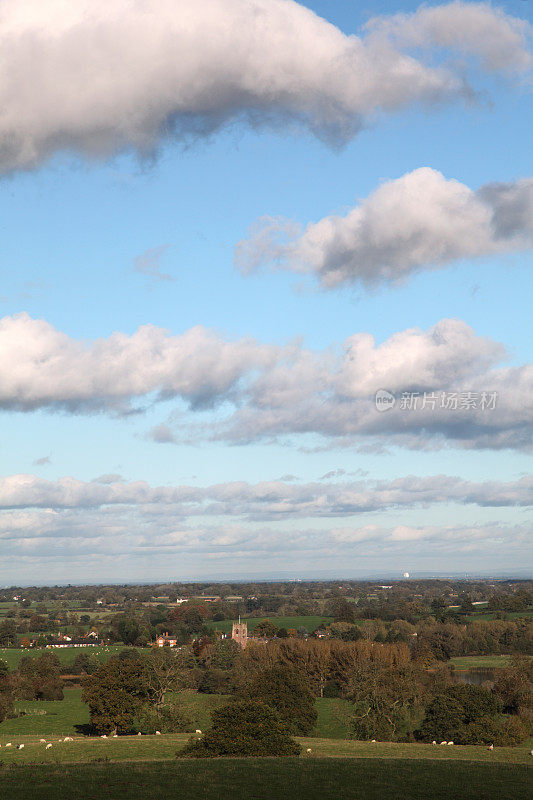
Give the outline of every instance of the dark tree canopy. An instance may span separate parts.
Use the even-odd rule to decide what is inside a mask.
[[[298,670],[288,665],[281,664],[258,672],[247,687],[246,694],[249,699],[262,701],[277,712],[280,717],[288,726],[292,733],[305,736],[310,734],[316,726],[318,716],[314,706],[314,698],[305,676]]]
[[[197,758],[228,756],[297,756],[300,752],[300,746],[291,737],[286,726],[275,711],[262,702],[252,701],[240,701],[216,710],[212,713],[212,726],[201,739],[193,740],[181,751],[176,755]]]

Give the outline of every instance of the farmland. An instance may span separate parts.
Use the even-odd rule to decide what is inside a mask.
[[[79,652],[86,652],[94,655],[102,662],[107,661],[112,655],[117,653],[124,649],[123,645],[108,645],[83,648],[57,648],[53,649],[39,648],[31,648],[27,649],[19,648],[4,648],[0,649],[0,659],[6,662],[11,670],[15,669],[20,661],[24,657],[38,657],[44,653],[53,653],[57,655],[62,665],[66,667],[71,666]]]
[[[273,615],[269,617],[253,618],[246,617],[248,632],[253,631],[258,624],[266,619],[268,619],[279,628],[285,628],[286,630],[304,628],[309,632],[313,632],[322,623],[329,624],[333,621],[331,617],[323,616],[283,616],[277,617]],[[210,628],[226,633],[232,632],[233,619],[226,619],[221,621],[210,621],[207,623]]]

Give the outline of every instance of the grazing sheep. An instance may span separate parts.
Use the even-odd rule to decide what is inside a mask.
[[[452,741],[448,741],[447,745],[448,743],[448,745],[452,745],[455,743]]]
[[[492,743],[487,749],[492,751],[494,749],[494,745]]]
[[[64,742],[68,742],[73,741],[73,738],[68,736],[63,739]]]
[[[114,733],[112,738],[118,738],[118,734]]]
[[[8,748],[8,747],[12,747],[12,743],[10,742],[8,743],[6,743],[5,747]]]
[[[447,741],[441,741],[440,745],[447,745]]]
[[[155,735],[161,735],[161,732],[156,730]]]
[[[436,745],[437,744],[435,740],[433,742],[432,740],[432,745]]]
[[[533,750],[530,750],[530,755],[533,756]]]
[[[195,733],[198,734],[202,734],[202,731],[200,729],[196,729]]]
[[[140,732],[138,732],[137,736],[141,736],[143,734]]]
[[[104,734],[103,736],[102,734],[100,738],[105,739],[109,738],[107,736],[107,735]]]
[[[46,743],[46,739],[41,738],[40,741],[40,743]]]
[[[17,749],[21,750],[22,749],[24,748],[24,744],[19,744],[18,746],[17,744]]]
[[[50,743],[46,744],[45,750],[46,749],[48,749],[52,748],[52,744]]]
[[[307,748],[306,752],[309,756],[310,755],[312,751],[311,748]]]

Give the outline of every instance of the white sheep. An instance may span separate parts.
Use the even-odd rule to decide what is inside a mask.
[[[5,747],[8,748],[8,747],[12,747],[12,743],[11,742],[7,742],[9,743],[6,743]]]
[[[18,746],[17,744],[17,749],[21,750],[22,749],[23,749],[25,745],[23,744],[19,744]]]
[[[103,736],[102,734],[100,738],[105,739],[109,738],[107,736],[107,735],[104,734]]]
[[[447,741],[441,741],[440,745],[447,745]]]
[[[140,732],[138,732],[137,736],[142,736],[142,733]]]
[[[46,744],[45,750],[46,749],[48,749],[52,748],[52,744],[50,743]]]
[[[156,729],[155,735],[159,735],[157,736],[161,735],[161,732],[157,730]]]
[[[437,744],[435,740],[433,740],[432,743],[432,745],[436,745]]]
[[[447,745],[448,743],[448,745],[452,745],[455,743],[452,741],[448,741]]]
[[[307,748],[306,752],[309,756],[310,755],[312,751],[311,748]]]
[[[118,734],[114,733],[112,738],[118,738]]]
[[[195,733],[198,734],[202,734],[202,731],[200,729],[196,729]]]
[[[46,739],[41,738],[40,741],[40,743],[46,743]]]
[[[376,740],[374,739],[370,741],[373,743],[376,743]]]
[[[494,745],[492,743],[487,749],[491,751],[494,749]]]

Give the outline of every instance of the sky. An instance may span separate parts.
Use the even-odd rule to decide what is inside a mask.
[[[0,0],[0,248],[3,280],[0,289],[0,585],[221,579],[446,575],[531,574],[532,287],[533,209],[533,6],[529,1],[443,3],[252,0]]]

